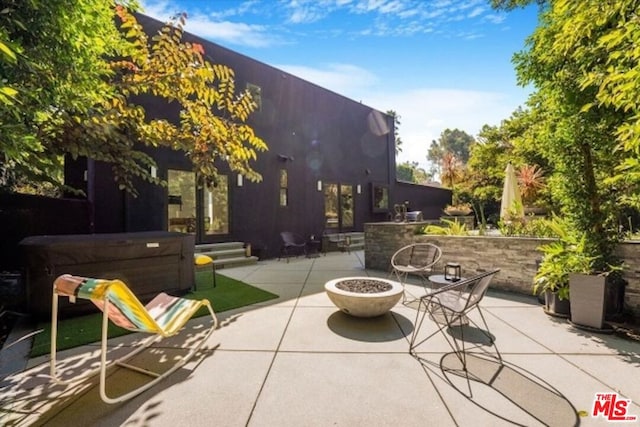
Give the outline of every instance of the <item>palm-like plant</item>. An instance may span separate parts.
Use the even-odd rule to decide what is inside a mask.
[[[453,185],[462,177],[463,173],[463,168],[462,164],[453,153],[447,151],[442,158],[441,169],[441,177],[442,181],[448,184],[449,188],[453,188]]]
[[[538,165],[522,165],[517,173],[518,183],[519,183],[522,200],[524,205],[529,205],[534,202],[540,190],[544,187],[545,183],[544,172]]]

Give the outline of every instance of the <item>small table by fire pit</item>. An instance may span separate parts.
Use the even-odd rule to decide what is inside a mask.
[[[428,276],[428,281],[436,285],[439,287],[456,283],[466,280],[466,278],[465,277],[461,277],[457,280],[456,281],[447,279],[444,274],[435,274],[437,275],[432,275]]]
[[[332,302],[342,311],[347,314],[357,317],[372,317],[381,315],[387,312],[402,298],[403,288],[401,284],[397,282],[381,278],[363,277],[345,277],[332,280],[325,283],[325,291]]]

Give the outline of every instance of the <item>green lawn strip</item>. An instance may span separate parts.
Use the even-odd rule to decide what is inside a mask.
[[[216,313],[221,312],[273,299],[279,297],[274,294],[220,274],[216,275],[216,287],[212,287],[212,272],[203,271],[196,273],[196,291],[192,291],[183,296],[185,298],[210,300]],[[60,320],[58,324],[58,332],[57,347],[59,351],[99,341],[101,337],[101,329],[102,313],[86,315]],[[44,330],[35,335],[30,357],[36,357],[50,352],[51,322],[40,322],[36,328]],[[132,332],[109,324],[109,338],[125,335]],[[201,307],[194,317],[198,317],[208,314],[206,307]]]

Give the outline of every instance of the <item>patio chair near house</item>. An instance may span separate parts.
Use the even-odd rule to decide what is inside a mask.
[[[118,403],[129,399],[152,387],[160,381],[180,368],[198,351],[217,327],[218,322],[210,302],[206,299],[194,300],[176,297],[161,293],[144,306],[123,281],[117,280],[108,280],[82,277],[65,274],[55,280],[53,286],[51,337],[50,376],[55,383],[68,384],[100,373],[100,382],[99,389],[102,400],[107,403]],[[76,376],[69,380],[62,380],[58,374],[56,358],[58,300],[60,296],[69,298],[72,303],[78,298],[89,299],[103,312],[101,339],[100,362],[99,367]],[[202,338],[193,342],[185,356],[175,362],[171,368],[162,373],[153,372],[143,367],[127,364],[128,360],[163,338],[174,336],[181,330],[189,319],[203,306],[207,308],[213,320],[212,325]],[[131,331],[147,333],[152,335],[131,352],[109,363],[107,361],[107,344],[109,321],[118,326]],[[107,367],[114,364],[154,378],[150,381],[133,390],[116,397],[107,396],[106,389]]]
[[[440,288],[420,298],[409,351],[415,357],[420,359],[419,353],[421,346],[431,338],[441,332],[453,351],[457,363],[453,363],[454,366],[445,366],[444,359],[446,355],[441,360],[441,369],[465,377],[470,396],[471,394],[470,375],[467,363],[467,356],[472,354],[477,357],[478,352],[468,352],[465,346],[465,328],[473,324],[474,329],[468,330],[468,335],[476,331],[484,337],[483,341],[495,348],[495,354],[491,354],[486,350],[479,354],[502,362],[502,358],[495,342],[495,337],[490,333],[489,328],[481,309],[480,304],[488,289],[492,279],[500,270],[496,269]],[[424,337],[420,334],[422,330],[428,328],[424,321],[427,316],[436,323],[438,329]],[[480,328],[470,315],[476,309],[485,328]],[[476,336],[472,341],[477,344],[474,348],[483,348],[483,342],[479,343]]]
[[[280,232],[281,239],[282,241],[280,255],[279,259],[284,257],[288,263],[290,256],[307,255],[307,248],[306,250],[307,243],[304,238],[292,232],[288,231]]]
[[[405,246],[396,251],[391,258],[391,271],[390,275],[394,276],[404,287],[409,275],[414,275],[420,278],[422,285],[426,288],[429,283],[427,278],[434,270],[434,268],[442,256],[442,250],[437,246],[430,243],[414,243]],[[403,298],[403,302],[407,302],[406,295]]]

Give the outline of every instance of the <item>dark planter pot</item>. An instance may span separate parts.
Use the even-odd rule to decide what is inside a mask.
[[[605,320],[612,321],[622,321],[624,316],[624,309],[625,289],[627,282],[622,280],[613,282],[615,281],[608,280],[605,289]]]
[[[571,309],[570,300],[566,299],[562,300],[559,299],[557,294],[549,291],[544,292],[545,304],[544,309],[547,314],[557,317],[568,318],[570,315]]]
[[[548,209],[543,207],[530,206],[526,206],[523,208],[525,215],[527,215],[531,214],[536,215],[544,215],[548,213]]]

